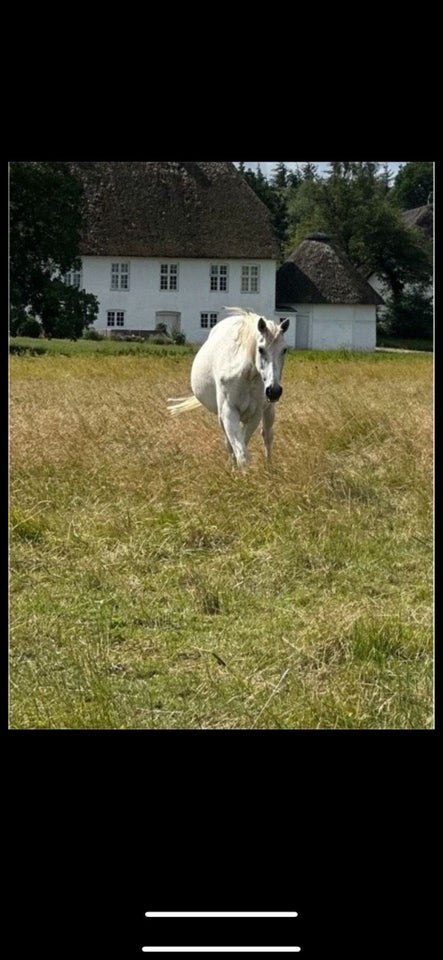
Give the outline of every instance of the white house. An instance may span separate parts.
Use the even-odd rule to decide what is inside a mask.
[[[165,323],[169,332],[182,331],[190,342],[198,343],[205,340],[211,327],[225,315],[224,306],[236,305],[272,317],[275,310],[276,265],[279,252],[269,212],[231,162],[85,162],[70,165],[81,180],[84,190],[84,228],[80,249],[82,264],[81,274],[71,274],[67,280],[96,295],[100,310],[94,326],[101,331],[153,331],[159,322]]]
[[[383,299],[361,276],[346,257],[332,245],[328,235],[318,233],[308,235],[303,242],[296,247],[277,273],[277,312],[281,315],[295,315],[286,339],[290,338],[292,330],[293,346],[299,349],[335,349],[344,348],[357,351],[374,350],[376,345],[376,306],[383,303]]]

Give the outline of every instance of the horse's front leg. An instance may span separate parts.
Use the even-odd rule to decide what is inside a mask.
[[[223,430],[224,435],[225,439],[225,446],[229,456],[232,459],[234,466],[236,462],[235,454],[227,435],[224,426],[222,419],[219,416],[219,422]]]
[[[244,434],[245,432],[238,411],[228,403],[227,399],[223,399],[219,406],[219,419],[226,436],[227,441],[231,448],[238,467],[243,468],[247,467],[247,453]]]
[[[262,428],[261,432],[265,450],[265,456],[268,462],[270,462],[274,431],[273,430],[273,426],[275,418],[275,412],[274,405],[270,403],[267,403],[263,411],[262,424]]]

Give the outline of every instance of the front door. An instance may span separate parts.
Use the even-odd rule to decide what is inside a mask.
[[[296,330],[295,345],[296,349],[309,349],[309,315],[305,315],[298,313],[296,319]]]
[[[165,324],[168,332],[171,334],[180,332],[181,322],[181,316],[180,312],[157,311],[156,314],[156,324],[161,323]]]

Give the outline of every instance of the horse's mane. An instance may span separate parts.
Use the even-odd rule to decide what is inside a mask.
[[[239,318],[235,339],[239,347],[242,346],[250,359],[254,362],[257,337],[257,325],[261,315],[248,311],[238,307],[224,307],[223,309],[229,314]],[[281,333],[280,326],[273,321],[263,317],[265,321],[271,340]]]

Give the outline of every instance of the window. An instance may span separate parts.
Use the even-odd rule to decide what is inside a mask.
[[[204,312],[200,314],[200,323],[201,327],[206,329],[208,328],[212,328],[216,325],[218,318],[218,314],[214,312]]]
[[[124,327],[124,311],[107,311],[107,327]]]
[[[72,270],[67,272],[64,277],[64,281],[66,285],[75,287],[80,289],[81,283],[81,271],[76,271]]]
[[[241,293],[254,293],[259,292],[260,267],[257,265],[251,265],[249,266],[242,266],[241,279]]]
[[[210,291],[228,291],[228,267],[224,265],[211,265],[210,270]]]
[[[114,290],[120,289],[127,290],[129,289],[129,263],[111,263],[111,289]]]
[[[161,264],[160,269],[160,290],[178,290],[178,264]]]

